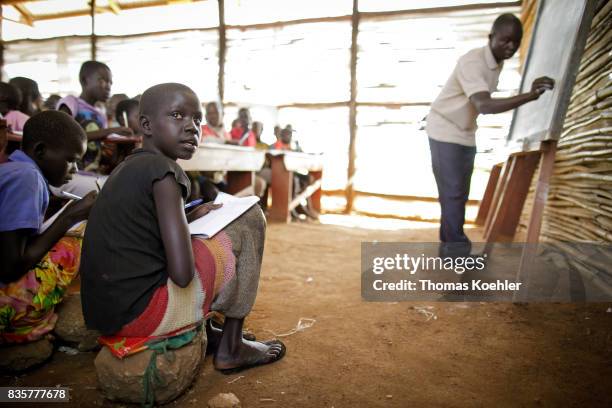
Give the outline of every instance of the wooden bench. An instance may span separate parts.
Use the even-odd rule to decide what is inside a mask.
[[[249,187],[253,188],[254,182],[254,173],[262,169],[265,159],[265,151],[259,150],[252,148],[220,144],[203,144],[198,147],[196,152],[190,160],[178,160],[179,165],[186,171],[227,171],[228,193],[235,194]]]
[[[267,153],[271,163],[272,177],[271,187],[272,189],[272,206],[269,213],[269,220],[272,222],[286,222],[290,221],[290,212],[304,199],[311,197],[311,202],[314,210],[320,213],[321,209],[320,201],[321,197],[321,182],[323,167],[323,155],[306,153],[276,150],[272,150]],[[296,197],[292,199],[293,185],[293,174],[291,173],[296,172],[308,172],[310,179],[310,184],[303,192]]]

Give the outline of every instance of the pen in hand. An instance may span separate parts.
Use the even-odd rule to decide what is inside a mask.
[[[76,195],[65,191],[61,191],[61,195],[65,197],[66,198],[68,198],[76,200],[80,200],[83,198],[81,197]]]
[[[198,205],[202,204],[204,201],[204,200],[200,198],[201,199],[197,199],[186,204],[185,203],[184,209],[187,210]]]

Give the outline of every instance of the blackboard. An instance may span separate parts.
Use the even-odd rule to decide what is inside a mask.
[[[565,115],[590,27],[596,0],[540,0],[531,42],[523,70],[520,89],[521,93],[530,91],[533,80],[541,76],[548,76],[555,80],[555,89],[544,93],[538,100],[527,103],[515,110],[508,138],[508,144],[513,148],[527,151],[539,149],[541,141],[559,139]]]

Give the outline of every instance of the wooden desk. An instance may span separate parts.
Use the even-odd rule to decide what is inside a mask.
[[[125,136],[112,133],[103,139],[102,140],[103,142],[115,144],[123,144],[140,143],[143,141],[141,137],[135,136]]]
[[[321,182],[323,167],[323,155],[275,150],[267,152],[270,159],[272,174],[272,206],[269,213],[269,220],[272,222],[286,222],[290,221],[290,212],[298,205],[300,201],[311,196],[311,202],[314,210],[320,213],[321,207],[320,203],[321,195]],[[304,172],[308,172],[310,179],[310,185],[298,196],[292,200],[293,184],[293,171]]]
[[[178,160],[179,165],[186,171],[228,171],[228,192],[234,194],[248,187],[252,187],[254,182],[254,173],[262,169],[265,159],[265,151],[257,150],[253,148],[219,144],[201,144],[194,155],[191,160]]]

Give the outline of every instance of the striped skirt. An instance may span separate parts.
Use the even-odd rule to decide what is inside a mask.
[[[195,262],[195,276],[187,287],[181,288],[168,279],[167,284],[157,288],[144,312],[135,319],[124,326],[115,336],[135,337],[144,337],[161,336],[201,322],[208,315],[213,300],[217,294],[221,292],[226,284],[233,279],[236,274],[236,260],[232,250],[232,243],[228,235],[222,231],[209,240],[192,236],[192,245]]]

